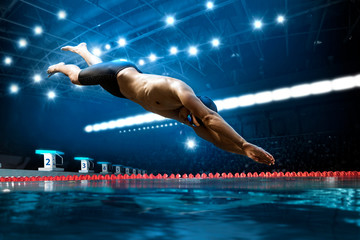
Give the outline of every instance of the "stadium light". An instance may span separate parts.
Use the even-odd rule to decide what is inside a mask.
[[[178,51],[177,47],[174,47],[174,46],[170,48],[170,53],[171,55],[175,55],[179,52]]]
[[[188,51],[191,56],[193,56],[197,55],[198,51],[198,49],[196,47],[192,46],[188,49],[190,50]]]
[[[157,56],[154,54],[150,54],[149,56],[149,60],[152,62],[156,61],[157,60]]]
[[[49,99],[53,99],[57,96],[56,95],[54,91],[49,91],[48,93],[48,97]]]
[[[166,19],[167,26],[168,25],[173,25],[175,22],[175,18],[171,16],[168,16]]]
[[[255,20],[254,23],[254,28],[257,29],[261,29],[262,25],[262,22],[259,20]]]
[[[26,39],[22,38],[23,39],[20,39],[18,43],[20,48],[22,48],[26,47],[28,43],[27,43]]]
[[[61,19],[65,19],[67,15],[65,11],[62,10],[58,12],[58,18]]]
[[[12,58],[10,57],[5,57],[4,60],[5,65],[11,65],[12,61]]]
[[[196,142],[192,139],[188,139],[186,142],[186,147],[189,149],[194,149],[196,146]]]
[[[125,38],[121,38],[118,40],[118,44],[120,47],[124,47],[127,43]]]
[[[41,74],[35,74],[33,77],[34,82],[40,82],[42,79],[40,75]]]
[[[10,93],[14,94],[18,92],[19,91],[19,87],[16,85],[14,84],[10,86]]]
[[[101,56],[102,52],[100,48],[96,47],[92,50],[92,53],[96,56]]]
[[[139,63],[140,66],[143,66],[145,63],[146,62],[142,59],[140,59],[138,63]]]
[[[277,18],[277,22],[280,23],[284,23],[285,19],[286,18],[282,15],[279,15]]]
[[[218,38],[214,38],[212,41],[212,46],[214,47],[218,47],[220,44],[220,42]]]
[[[35,36],[36,35],[41,35],[43,32],[43,30],[41,26],[36,26],[34,29]]]
[[[214,5],[215,4],[211,1],[208,1],[206,4],[207,9],[211,10],[212,8],[213,10]]]

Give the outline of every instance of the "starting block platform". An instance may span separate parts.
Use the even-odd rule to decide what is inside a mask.
[[[79,170],[79,173],[92,173],[95,171],[90,169],[95,167],[94,166],[93,160],[92,158],[84,157],[75,157],[74,160],[81,161],[81,170]]]
[[[43,150],[39,149],[35,151],[36,154],[43,155],[44,157],[44,167],[42,168],[38,168],[39,171],[64,171],[64,168],[61,168],[57,167],[56,160],[56,156],[58,156],[60,157],[62,162],[58,165],[63,165],[63,159],[61,155],[64,155],[64,153],[56,150]]]

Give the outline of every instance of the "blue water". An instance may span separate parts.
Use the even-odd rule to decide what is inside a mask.
[[[360,239],[360,179],[319,178],[303,179],[296,178],[276,179],[253,179],[200,180],[194,179],[170,180],[135,180],[101,181],[0,183],[0,240],[9,239],[102,239],[106,238],[117,239],[257,239]]]

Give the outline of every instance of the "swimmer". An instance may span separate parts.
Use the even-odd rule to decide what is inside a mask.
[[[82,43],[77,46],[66,46],[61,49],[65,51],[70,51],[80,55],[86,61],[89,67],[81,70],[77,65],[60,63],[50,66],[47,71],[50,76],[58,72],[62,73],[69,77],[72,83],[78,85],[99,85],[112,94],[118,97],[128,99],[140,105],[146,110],[170,119],[174,119],[191,127],[198,136],[212,143],[217,147],[229,152],[246,156],[259,163],[270,165],[274,165],[275,161],[272,155],[261,148],[248,142],[235,131],[217,112],[217,108],[215,104],[210,98],[202,96],[196,96],[192,88],[182,81],[174,78],[158,75],[144,74],[132,63],[121,61],[102,62],[102,60],[89,52],[86,43]]]

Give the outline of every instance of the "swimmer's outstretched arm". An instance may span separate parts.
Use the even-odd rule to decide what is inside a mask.
[[[190,87],[184,86],[177,91],[177,94],[184,107],[188,109],[194,117],[193,120],[196,117],[203,122],[204,126],[199,126],[201,125],[194,121],[194,122],[197,127],[193,127],[194,131],[201,137],[206,140],[212,142],[216,146],[226,151],[247,156],[257,162],[269,165],[272,165],[276,162],[273,156],[261,148],[248,142],[243,138],[230,126],[224,121],[220,115],[206,107],[196,96]]]

